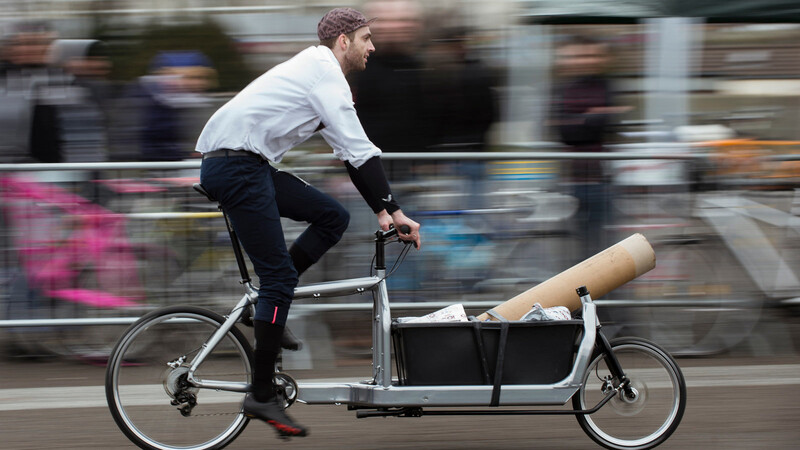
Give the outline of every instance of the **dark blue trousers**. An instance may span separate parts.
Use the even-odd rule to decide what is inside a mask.
[[[340,240],[349,223],[349,214],[339,202],[293,175],[276,169],[267,162],[257,157],[225,156],[204,159],[201,166],[200,180],[205,189],[220,202],[230,219],[232,225],[259,278],[259,299],[256,309],[255,319],[284,326],[298,280],[298,276],[288,251],[280,221],[281,217],[309,223],[309,227],[293,243],[315,263],[323,254]]]
[[[607,248],[609,242],[607,227],[613,223],[611,201],[612,189],[607,183],[578,183],[573,188],[573,195],[579,200],[579,208],[575,216],[578,237],[582,240],[582,251],[577,261],[579,262]]]

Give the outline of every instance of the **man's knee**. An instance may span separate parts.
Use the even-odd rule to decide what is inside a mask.
[[[338,230],[340,231],[340,235],[344,233],[348,226],[350,221],[350,213],[343,206],[339,206],[336,211],[336,221],[339,225]]]
[[[348,227],[350,219],[350,214],[343,206],[336,204],[326,209],[318,224],[328,230],[329,233],[336,237],[337,243]]]

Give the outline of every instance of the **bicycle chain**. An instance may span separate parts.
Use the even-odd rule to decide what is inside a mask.
[[[214,416],[233,415],[237,415],[242,413],[240,412],[236,412],[238,413],[213,413],[197,414],[193,414],[187,417],[205,417]]]

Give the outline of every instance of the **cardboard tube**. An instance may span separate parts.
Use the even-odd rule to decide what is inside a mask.
[[[573,311],[581,307],[580,300],[576,292],[577,287],[585,285],[593,299],[600,298],[616,288],[632,280],[654,268],[656,260],[654,251],[645,237],[637,233],[547,280],[493,308],[494,312],[509,320],[518,320],[532,308],[535,303],[539,303],[543,307],[564,306]],[[476,317],[482,321],[489,319],[496,320],[486,312]]]

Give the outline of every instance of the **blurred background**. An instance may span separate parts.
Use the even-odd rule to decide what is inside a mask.
[[[257,0],[26,0],[0,0],[0,354],[10,365],[49,361],[101,365],[126,323],[159,306],[190,302],[226,312],[240,295],[236,266],[223,222],[213,205],[190,189],[200,174],[194,141],[211,113],[258,75],[316,42],[316,22],[332,6],[353,6],[378,19],[372,26],[376,51],[364,71],[349,78],[358,112],[368,135],[380,148],[393,189],[407,215],[422,223],[424,250],[410,253],[389,281],[396,315],[421,315],[452,303],[463,303],[470,312],[483,312],[636,232],[643,233],[655,248],[658,268],[599,300],[600,312],[611,333],[649,337],[681,357],[797,355],[796,319],[800,263],[800,6],[784,1],[715,1],[383,0],[352,2]],[[323,140],[317,136],[292,151],[280,165],[340,199],[354,216],[343,241],[305,274],[300,284],[369,274],[376,221]],[[369,297],[300,300],[293,306],[292,327],[310,346],[285,360],[289,369],[339,368],[370,361]],[[290,242],[304,226],[286,221],[285,232]]]
[[[349,78],[357,110],[368,135],[383,151],[384,166],[404,211],[423,225],[424,250],[410,253],[388,281],[395,316],[421,315],[458,302],[472,315],[483,312],[634,233],[644,233],[657,252],[657,268],[598,300],[600,315],[610,335],[639,335],[656,341],[676,355],[686,371],[692,400],[674,448],[762,448],[765,432],[776,445],[796,443],[796,399],[783,388],[798,382],[800,253],[800,6],[783,0],[742,1],[375,0],[352,2],[261,0],[0,0],[0,377],[3,387],[0,418],[26,432],[3,437],[11,448],[81,448],[125,445],[103,409],[87,409],[53,433],[38,433],[37,420],[55,402],[77,385],[100,386],[106,357],[126,325],[159,306],[190,303],[226,313],[242,293],[224,224],[215,206],[190,189],[200,174],[194,142],[210,114],[258,75],[316,42],[318,18],[335,6],[353,6],[378,19],[371,27],[376,50],[364,71]],[[360,366],[362,376],[370,374],[371,298],[357,296],[296,301],[290,327],[307,343],[302,351],[284,355],[284,367],[296,374],[340,375]],[[317,136],[290,152],[280,166],[339,198],[353,216],[342,242],[304,275],[300,284],[369,275],[376,221],[325,142]],[[443,433],[435,427],[381,431],[395,443],[431,442]],[[483,448],[529,448],[515,428]],[[343,447],[374,448],[387,442],[358,441],[335,421]],[[545,448],[578,448],[587,441],[545,440]],[[285,221],[287,241],[299,235],[304,225]],[[466,448],[456,431],[442,436],[458,448]],[[445,426],[469,434],[470,424],[458,421]],[[740,400],[747,399],[749,415],[735,413]],[[392,263],[401,257],[399,245],[388,250]],[[740,377],[720,382],[723,373]]]

